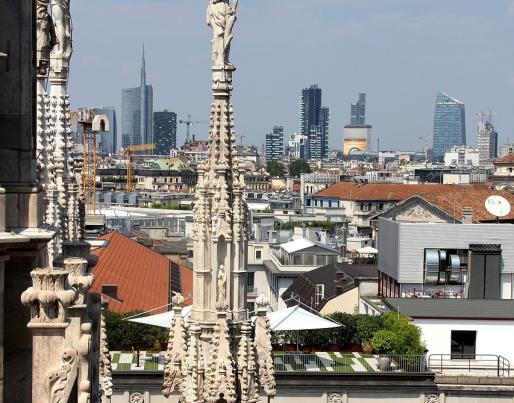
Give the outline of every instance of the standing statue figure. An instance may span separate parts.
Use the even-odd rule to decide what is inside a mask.
[[[72,24],[70,10],[70,0],[51,0],[52,14],[57,45],[55,49],[55,54],[69,60],[72,54]]]
[[[217,302],[221,305],[225,305],[226,303],[226,279],[227,281],[225,267],[221,264],[218,271],[217,283],[218,287],[218,300]]]
[[[229,4],[229,0],[210,0],[207,12],[207,24],[213,29],[212,52],[212,62],[214,67],[233,67],[229,60],[230,48],[233,37],[232,33],[236,20],[236,13],[238,4],[238,0],[232,0],[232,4]]]
[[[55,33],[52,18],[49,13],[48,7],[49,5],[49,0],[36,0],[36,11],[37,43],[37,50],[39,54],[38,57],[44,54],[49,58],[49,54],[56,42]]]

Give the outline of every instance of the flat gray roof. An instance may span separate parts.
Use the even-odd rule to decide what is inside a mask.
[[[419,318],[444,319],[461,319],[502,320],[514,320],[514,300],[491,300],[469,299],[439,299],[417,298],[385,298],[385,304],[388,309],[395,312],[399,309],[401,314],[415,319]]]

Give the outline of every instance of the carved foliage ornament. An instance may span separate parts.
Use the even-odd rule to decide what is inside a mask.
[[[130,395],[130,403],[144,403],[144,398],[142,394],[138,392],[135,392]]]
[[[63,323],[65,319],[65,308],[69,307],[74,301],[76,297],[76,292],[71,289],[66,289],[66,281],[68,276],[68,272],[64,270],[55,270],[49,268],[45,269],[38,269],[31,272],[33,286],[27,289],[21,296],[21,303],[31,307],[31,323]]]
[[[439,403],[440,401],[440,396],[437,394],[429,394],[426,398],[426,403]]]
[[[78,371],[77,358],[78,354],[76,349],[70,348],[63,351],[62,363],[58,368],[49,372],[45,386],[47,393],[49,403],[67,403],[76,380]]]

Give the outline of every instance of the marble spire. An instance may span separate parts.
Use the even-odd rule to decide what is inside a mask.
[[[246,310],[247,248],[247,206],[245,198],[245,168],[236,160],[236,137],[233,105],[231,104],[232,78],[236,69],[229,58],[236,18],[238,0],[210,0],[207,11],[207,23],[212,29],[212,85],[213,99],[211,110],[208,159],[199,166],[193,218],[193,263],[193,302],[190,328],[184,336],[184,322],[178,317],[180,312],[180,300],[174,301],[176,308],[171,330],[164,377],[163,394],[168,397],[175,391],[179,391],[182,401],[189,403],[242,402],[252,403],[260,401],[258,392],[263,386],[265,394],[274,395],[274,373],[269,367],[271,361],[270,332],[265,319],[261,319],[259,350],[254,339],[252,326]],[[187,352],[181,352],[187,338]],[[265,357],[258,357],[259,351]]]

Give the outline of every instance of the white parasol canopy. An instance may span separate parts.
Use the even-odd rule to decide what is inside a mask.
[[[378,250],[370,246],[365,246],[367,247],[360,248],[356,250],[359,254],[364,255],[374,255],[378,254]]]
[[[332,328],[340,327],[340,324],[330,320],[328,320],[306,310],[297,305],[292,307],[274,312],[268,312],[267,315],[270,321],[271,331],[285,331],[308,330]],[[174,315],[173,311],[166,312],[154,315],[128,319],[129,321],[137,323],[156,326],[166,328],[170,328],[172,319]],[[192,306],[183,307],[182,314],[183,318],[187,321],[191,315]]]
[[[174,315],[174,311],[169,311],[164,313],[154,315],[128,319],[129,321],[137,323],[156,326],[166,328],[170,328],[172,319]],[[187,321],[191,315],[192,306],[187,306],[182,309],[182,317]]]
[[[271,329],[273,331],[287,331],[323,329],[341,327],[342,325],[333,321],[321,317],[302,308],[298,305],[292,307],[274,312],[269,312],[267,315],[270,321]]]

